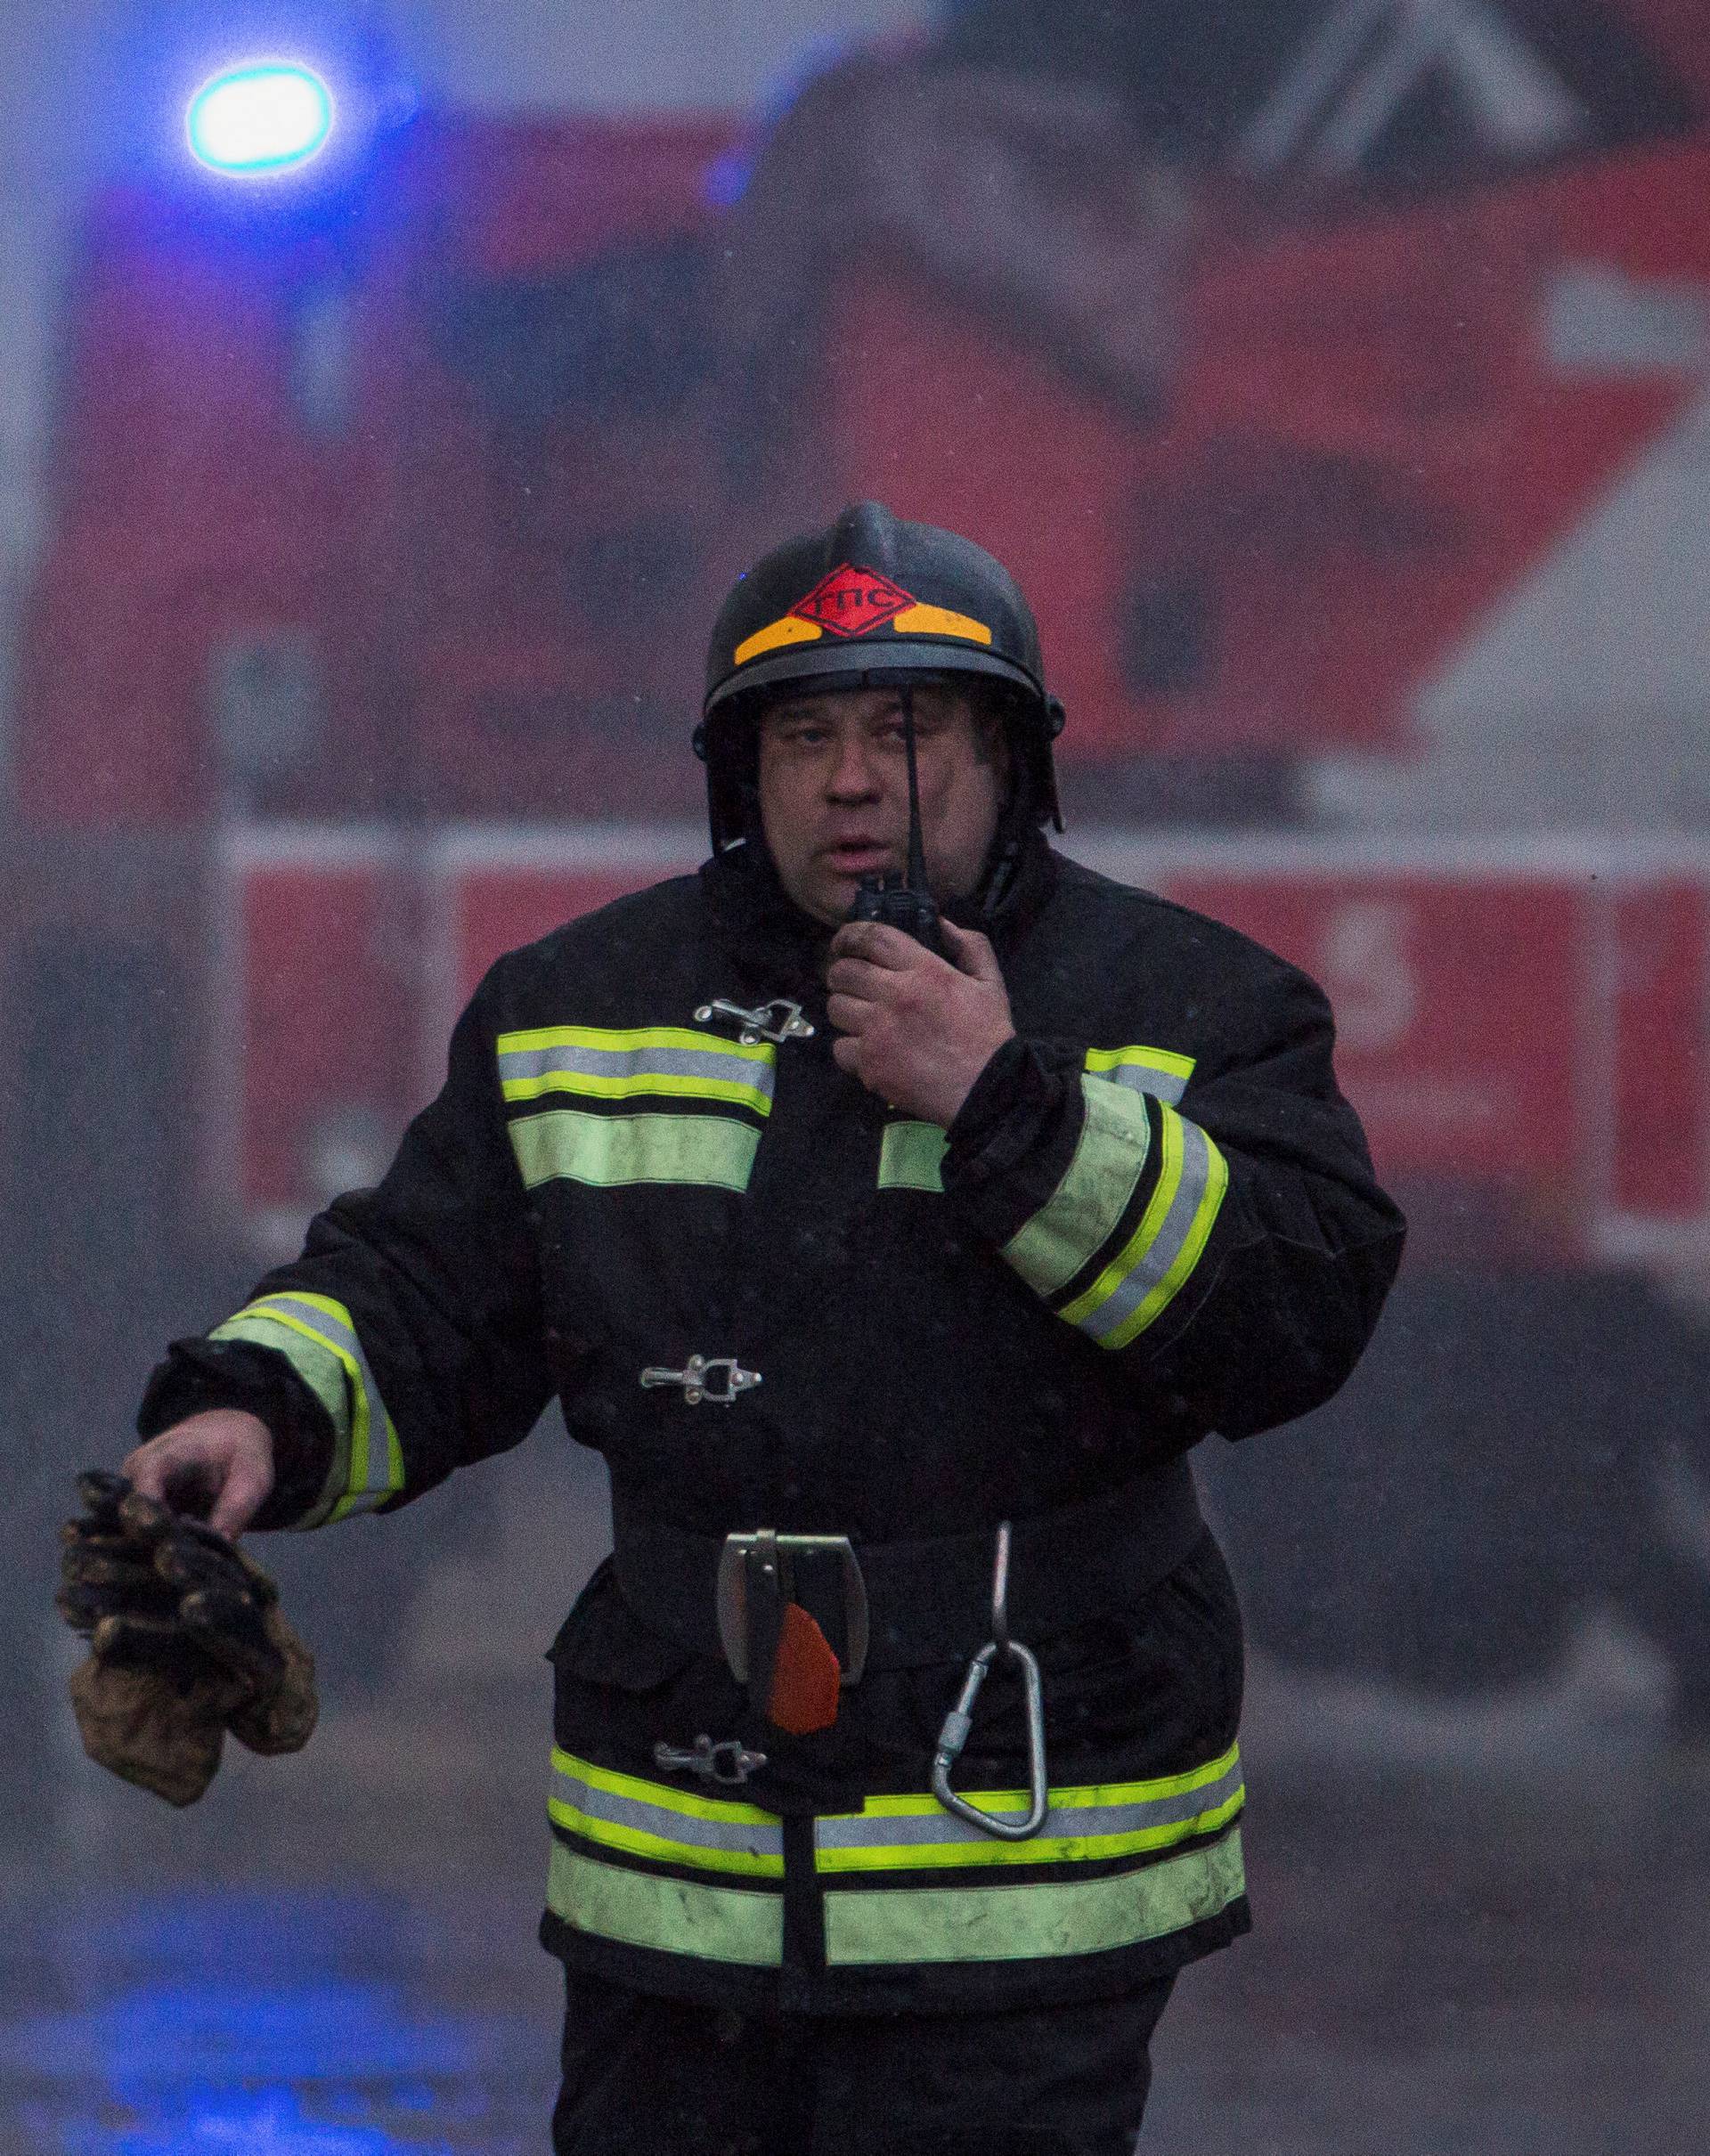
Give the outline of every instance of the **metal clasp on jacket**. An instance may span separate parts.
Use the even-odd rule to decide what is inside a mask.
[[[691,1748],[676,1747],[661,1739],[654,1745],[654,1762],[663,1770],[692,1772],[704,1780],[729,1786],[740,1786],[768,1763],[766,1754],[747,1749],[737,1738],[714,1741],[704,1733],[696,1737]]]
[[[803,1018],[800,1004],[779,997],[751,1009],[725,999],[715,999],[696,1009],[696,1022],[706,1024],[717,1016],[737,1021],[740,1028],[738,1040],[743,1045],[754,1045],[762,1039],[777,1043],[814,1037],[815,1027]]]
[[[680,1371],[654,1365],[643,1370],[639,1377],[640,1387],[649,1389],[670,1386],[681,1387],[686,1403],[693,1406],[704,1401],[729,1405],[741,1392],[759,1387],[763,1382],[761,1372],[742,1369],[735,1357],[705,1357],[697,1354],[690,1355]]]
[[[1011,1536],[1010,1524],[1006,1520],[997,1528],[992,1609],[993,1638],[971,1661],[956,1705],[947,1715],[940,1733],[930,1783],[934,1798],[948,1810],[989,1836],[1017,1842],[1036,1836],[1046,1818],[1049,1802],[1042,1681],[1036,1656],[1009,1634],[1006,1600]],[[963,1800],[950,1786],[949,1773],[965,1749],[972,1732],[973,1706],[983,1683],[1000,1656],[1016,1664],[1024,1684],[1029,1760],[1030,1800],[1028,1811],[1019,1819],[986,1812]]]

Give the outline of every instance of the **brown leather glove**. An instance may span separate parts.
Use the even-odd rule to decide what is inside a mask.
[[[65,1524],[58,1607],[66,1622],[90,1641],[90,1656],[71,1676],[69,1688],[85,1749],[98,1764],[182,1807],[201,1796],[217,1770],[226,1729],[257,1753],[300,1750],[313,1730],[318,1712],[312,1656],[284,1619],[272,1578],[228,1538],[142,1495],[121,1476],[94,1469],[77,1480],[85,1513]]]

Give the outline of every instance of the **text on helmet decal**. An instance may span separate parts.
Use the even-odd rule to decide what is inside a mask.
[[[792,611],[737,644],[731,661],[737,668],[776,649],[817,639],[827,630],[841,637],[855,637],[887,624],[894,634],[931,636],[990,646],[994,640],[992,629],[973,617],[916,600],[887,578],[845,564],[818,584]]]
[[[886,576],[846,563],[833,570],[789,611],[840,636],[857,637],[881,627],[915,602],[914,597]]]

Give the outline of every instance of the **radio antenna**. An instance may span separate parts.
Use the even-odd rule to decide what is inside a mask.
[[[901,692],[908,791],[909,819],[907,882],[910,888],[924,894],[927,889],[918,787],[913,684],[904,683]]]

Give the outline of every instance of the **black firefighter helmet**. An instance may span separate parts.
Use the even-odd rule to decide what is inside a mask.
[[[1063,722],[1063,706],[1046,692],[1038,625],[1015,582],[996,558],[964,536],[932,525],[900,519],[879,504],[865,501],[845,509],[827,530],[787,541],[738,579],[721,609],[711,639],[703,717],[694,744],[706,762],[712,847],[719,851],[752,830],[758,712],[781,694],[932,682],[991,690],[1011,740],[1015,777],[1006,824],[1029,827],[1049,819],[1062,830],[1051,746]]]

